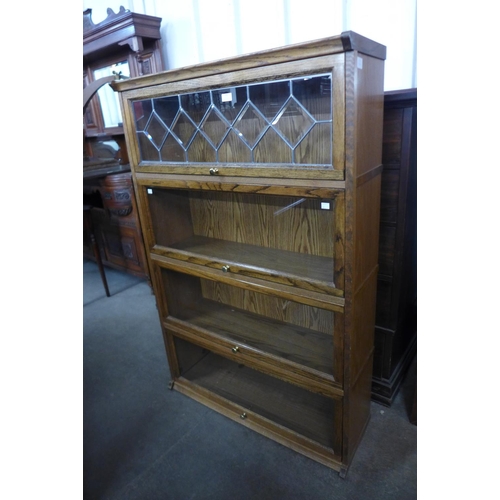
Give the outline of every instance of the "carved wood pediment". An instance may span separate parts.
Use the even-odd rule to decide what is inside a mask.
[[[100,57],[114,51],[113,47],[120,47],[126,45],[134,52],[138,53],[144,50],[145,46],[161,39],[160,30],[161,18],[132,12],[121,6],[116,14],[111,8],[107,8],[107,18],[97,24],[92,21],[92,8],[83,11],[83,53],[84,59]]]
[[[106,24],[130,12],[130,10],[126,9],[121,5],[117,14],[110,8],[107,9],[107,18],[99,23],[95,24],[92,19],[92,8],[86,9],[83,13],[83,33],[90,31],[95,28]]]

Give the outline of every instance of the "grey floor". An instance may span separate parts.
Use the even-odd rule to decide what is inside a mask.
[[[84,397],[83,460],[84,498],[127,500],[250,499],[291,500],[298,499],[401,500],[417,498],[417,427],[409,422],[409,415],[416,373],[416,359],[411,367],[393,405],[389,408],[372,402],[371,421],[346,478],[342,480],[336,472],[264,437],[234,422],[175,391],[168,390],[169,374],[154,297],[146,282],[124,273],[106,268],[111,297],[106,298],[96,264],[84,259],[83,268]]]

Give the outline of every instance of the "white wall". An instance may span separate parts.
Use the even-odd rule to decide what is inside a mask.
[[[116,13],[121,5],[134,12],[162,17],[161,31],[166,70],[198,63],[339,34],[343,31],[352,30],[387,46],[387,57],[385,69],[385,91],[417,87],[416,74],[416,0],[182,0],[83,0],[83,9],[92,8],[92,20],[97,23],[106,18],[108,6]]]

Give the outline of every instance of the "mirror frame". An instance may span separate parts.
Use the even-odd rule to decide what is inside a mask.
[[[92,20],[92,9],[88,9],[83,12],[83,84],[84,88],[94,81],[94,70],[123,61],[128,61],[131,78],[163,71],[163,62],[160,30],[161,18],[157,17],[134,13],[121,6],[116,14],[112,9],[107,8],[107,18],[98,24],[94,24]],[[89,138],[107,135],[123,135],[123,127],[105,127],[99,96],[95,95],[89,104],[84,117],[84,129],[85,137]]]

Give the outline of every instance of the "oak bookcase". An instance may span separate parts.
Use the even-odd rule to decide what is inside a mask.
[[[345,474],[369,420],[378,260],[385,47],[351,31],[337,36],[112,83],[120,95],[125,133],[149,264],[172,378],[170,387],[272,439]]]

